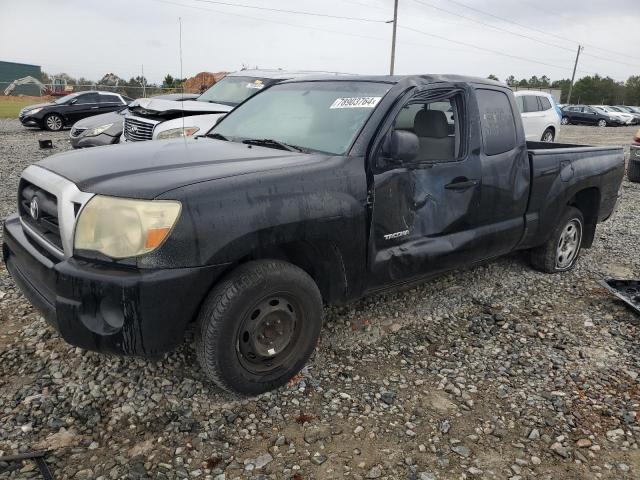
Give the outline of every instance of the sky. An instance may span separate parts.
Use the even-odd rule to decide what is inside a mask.
[[[334,71],[362,74],[389,74],[392,25],[384,22],[393,19],[393,0],[219,0],[227,5],[199,0],[0,0],[0,60],[38,64],[49,74],[65,72],[72,76],[96,80],[109,72],[127,79],[144,73],[149,82],[160,82],[167,73],[177,77],[189,77],[201,71],[231,71],[249,67]],[[633,75],[640,75],[640,57],[637,34],[640,23],[640,0],[399,0],[395,74],[448,73],[482,76],[493,74],[503,80],[511,74],[519,78],[546,75],[553,79],[570,78],[579,42],[584,45],[575,78],[596,73],[622,81]],[[327,15],[317,16],[239,7],[238,4]],[[180,64],[179,17],[182,23],[182,76]]]

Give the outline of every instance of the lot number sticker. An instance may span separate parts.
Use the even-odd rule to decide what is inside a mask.
[[[378,104],[382,97],[350,97],[348,98],[340,98],[336,99],[330,107],[330,109],[355,108],[374,108]]]

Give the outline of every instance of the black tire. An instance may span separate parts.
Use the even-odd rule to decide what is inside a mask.
[[[541,271],[549,273],[556,273],[571,270],[575,265],[580,253],[584,231],[584,218],[582,212],[578,209],[574,207],[569,207],[558,223],[551,236],[545,244],[531,250],[531,262],[534,268]],[[565,239],[564,247],[574,243],[572,242],[566,242],[566,238],[571,237],[571,230],[570,226],[572,226],[576,235],[576,243],[575,248],[567,248],[565,252],[576,251],[570,255],[562,255],[563,244],[560,242]]]
[[[64,120],[60,115],[56,113],[52,113],[45,116],[43,122],[43,126],[46,130],[53,131],[60,131],[64,126]]]
[[[283,385],[303,367],[315,349],[322,325],[322,298],[317,286],[311,277],[301,269],[287,262],[276,260],[261,260],[242,264],[223,279],[209,294],[200,311],[196,333],[196,348],[199,362],[206,376],[224,390],[243,394],[256,395]]]
[[[541,140],[543,142],[553,143],[555,139],[555,133],[553,129],[551,128],[547,128],[543,133]]]
[[[569,118],[570,117],[563,116],[561,119],[561,125],[569,125],[571,122]]]
[[[627,169],[627,177],[630,182],[640,183],[640,159],[630,158]]]

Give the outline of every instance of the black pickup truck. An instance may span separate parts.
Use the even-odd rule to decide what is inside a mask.
[[[23,292],[67,342],[91,350],[155,357],[181,344],[187,324],[196,320],[196,349],[205,374],[224,389],[255,395],[283,384],[299,370],[312,354],[322,327],[322,305],[344,302],[391,287],[403,286],[444,272],[519,250],[530,250],[533,266],[548,273],[572,269],[581,249],[592,246],[597,223],[613,215],[624,170],[623,148],[527,143],[512,92],[505,86],[488,80],[456,76],[369,77],[335,76],[292,80],[272,86],[238,106],[203,138],[150,142],[56,154],[24,170],[18,188],[18,212],[5,220],[3,254],[8,269]]]

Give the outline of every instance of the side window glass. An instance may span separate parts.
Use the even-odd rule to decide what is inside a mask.
[[[509,151],[515,148],[516,144],[516,125],[509,97],[502,91],[483,89],[477,89],[476,94],[481,120],[482,134],[485,152],[487,156],[495,155]]]
[[[527,95],[522,98],[524,98],[524,102],[525,112],[534,112],[539,111],[539,108],[536,96],[528,95]]]
[[[88,94],[81,95],[78,97],[78,101],[76,103],[77,105],[94,103],[98,103],[99,99],[98,98],[98,94],[92,93],[86,93]]]
[[[115,95],[99,95],[100,103],[115,103],[120,104],[123,102],[121,102],[119,97]]]
[[[459,120],[460,116],[458,113],[462,107],[462,98],[459,94],[449,99],[429,102],[420,102],[406,104],[396,118],[393,129],[404,130],[414,133],[419,139],[419,154],[411,163],[439,163],[456,161],[460,155],[461,138]]]
[[[547,97],[539,97],[540,103],[541,101],[542,110],[546,111],[551,109],[552,107],[551,103]]]
[[[524,97],[522,96],[517,96],[516,98],[516,102],[518,109],[520,113],[524,113],[525,112],[524,101]]]

